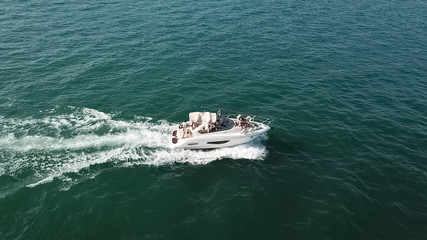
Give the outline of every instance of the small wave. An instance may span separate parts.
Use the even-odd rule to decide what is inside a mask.
[[[164,120],[154,121],[150,118],[137,116],[132,120],[126,120],[114,119],[114,115],[87,108],[70,108],[71,112],[67,114],[56,114],[55,110],[50,111],[48,116],[37,119],[33,118],[15,119],[0,117],[3,127],[0,131],[0,176],[5,175],[12,176],[17,179],[33,179],[29,181],[22,182],[24,186],[32,187],[49,182],[56,178],[62,177],[68,173],[78,173],[82,170],[98,164],[110,163],[114,166],[125,167],[140,165],[151,165],[155,166],[179,163],[196,164],[206,164],[219,159],[263,159],[266,154],[266,148],[259,142],[263,139],[247,144],[228,148],[205,151],[201,150],[176,150],[170,148],[169,135],[177,125]]]

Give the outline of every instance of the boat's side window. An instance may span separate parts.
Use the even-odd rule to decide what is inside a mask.
[[[207,144],[223,144],[229,142],[229,140],[225,140],[227,141],[221,141],[207,142]]]

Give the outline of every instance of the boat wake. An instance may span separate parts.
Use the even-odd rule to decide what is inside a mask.
[[[178,125],[164,120],[155,121],[149,117],[135,116],[133,120],[121,120],[117,114],[108,114],[92,109],[70,107],[67,113],[58,114],[59,110],[51,110],[42,118],[8,118],[0,116],[1,127],[0,134],[0,180],[8,182],[0,187],[0,196],[5,195],[18,187],[26,186],[31,187],[57,179],[61,179],[65,182],[72,182],[84,175],[96,174],[95,170],[89,170],[94,166],[98,169],[116,167],[127,167],[137,165],[151,165],[155,166],[173,164],[205,164],[220,159],[263,159],[266,154],[266,148],[258,141],[230,148],[217,149],[208,151],[180,150],[171,149],[170,134]]]

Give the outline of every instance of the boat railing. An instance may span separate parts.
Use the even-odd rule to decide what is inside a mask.
[[[260,123],[263,124],[267,125],[271,127],[274,123],[275,122],[271,119],[264,117],[260,116],[256,116],[256,119],[259,120]]]
[[[275,122],[271,119],[266,117],[254,115],[254,116],[240,114],[241,117],[242,116],[248,116],[244,119],[250,118],[250,121],[248,122],[256,122],[270,126],[272,126],[274,123]],[[237,117],[235,115],[234,118],[237,118],[239,116],[238,114]]]

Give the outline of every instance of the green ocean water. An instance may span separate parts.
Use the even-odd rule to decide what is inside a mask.
[[[427,2],[419,0],[350,2],[334,0],[280,1],[135,1],[48,1],[42,0],[14,1],[0,1],[0,239],[427,239]],[[221,108],[223,114],[246,114],[273,119],[272,130],[255,142],[230,148],[206,151],[174,150],[169,148],[170,133],[193,111],[214,111]]]

